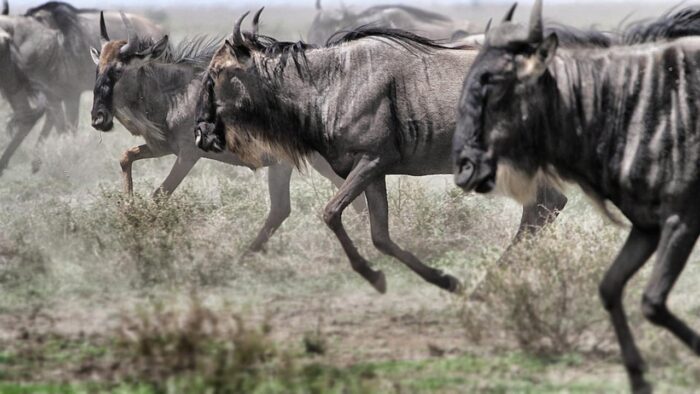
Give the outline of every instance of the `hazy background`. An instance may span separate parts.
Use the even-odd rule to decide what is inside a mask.
[[[266,6],[266,11],[262,19],[262,32],[278,39],[293,40],[305,39],[310,25],[315,15],[314,0],[252,0],[234,1],[214,0],[194,1],[178,0],[170,1],[162,0],[148,1],[126,0],[76,0],[69,3],[82,8],[121,9],[143,14],[156,21],[169,31],[176,40],[192,34],[224,35],[229,33],[235,19],[243,12]],[[546,0],[544,6],[545,18],[579,27],[595,26],[604,29],[616,28],[624,20],[636,20],[653,17],[678,6],[681,2],[654,0],[621,1],[587,0],[580,1],[566,0]],[[352,11],[359,12],[372,5],[401,3],[421,7],[447,15],[457,22],[462,28],[480,34],[489,18],[501,18],[511,4],[512,0],[464,0],[400,1],[392,0],[380,1],[358,0],[322,0],[324,10],[338,10],[343,5]],[[27,7],[39,5],[42,1],[10,0],[11,14],[22,14]],[[519,1],[520,6],[514,17],[523,22],[527,21],[532,0]]]

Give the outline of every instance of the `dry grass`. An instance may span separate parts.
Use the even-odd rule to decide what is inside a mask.
[[[572,352],[585,353],[598,353],[615,349],[607,315],[597,298],[598,284],[618,248],[621,232],[606,224],[579,223],[563,218],[537,236],[527,238],[510,250],[509,255],[504,258],[502,265],[493,267],[477,291],[478,302],[470,302],[465,306],[463,318],[471,338],[480,341],[489,341],[500,335],[506,343],[514,343],[527,352],[542,356],[561,356]]]
[[[142,391],[191,392],[216,391],[281,392],[285,384],[299,392],[513,392],[613,392],[626,385],[609,324],[597,296],[597,283],[620,245],[624,232],[603,222],[577,192],[555,226],[513,249],[508,266],[495,264],[516,230],[520,208],[502,198],[467,195],[453,188],[450,177],[422,179],[392,177],[389,183],[392,237],[421,259],[462,279],[469,290],[480,286],[481,302],[461,300],[430,287],[397,262],[377,252],[370,241],[367,218],[350,211],[343,218],[360,251],[387,274],[389,293],[381,298],[351,270],[341,247],[319,218],[323,206],[335,190],[316,174],[295,175],[292,182],[293,214],[272,239],[266,254],[244,256],[245,247],[252,241],[269,207],[264,174],[201,161],[170,201],[152,201],[147,197],[168,173],[173,157],[137,163],[134,167],[137,195],[130,202],[121,197],[118,159],[123,150],[142,142],[120,129],[105,135],[90,129],[87,109],[76,136],[54,136],[35,150],[33,137],[22,147],[0,182],[0,379],[25,382],[104,383],[116,391],[121,380],[148,386]],[[647,269],[628,291],[628,308],[636,334],[662,392],[691,392],[700,381],[699,362],[672,338],[644,322],[639,312],[639,293]],[[672,298],[671,306],[697,328],[700,305],[696,285],[700,272],[695,255]],[[227,34],[237,11],[209,10],[205,23],[180,10],[167,15],[167,26],[191,26],[175,33],[178,37],[199,28]],[[304,28],[303,11],[274,13],[268,8],[264,30],[294,40]],[[567,21],[575,19],[585,26],[600,18],[600,12],[586,6],[583,13],[558,5],[555,11]],[[505,7],[487,6],[453,14],[485,19]],[[31,174],[31,163],[38,158],[43,165],[37,174]],[[0,131],[0,146],[6,146],[9,137]],[[82,108],[89,109],[90,97],[86,94]],[[652,14],[650,5],[636,16]]]

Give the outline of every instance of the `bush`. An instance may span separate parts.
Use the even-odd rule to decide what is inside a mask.
[[[316,364],[303,365],[294,354],[277,347],[270,337],[271,328],[266,324],[251,329],[240,315],[211,309],[195,298],[185,309],[169,308],[159,305],[148,307],[133,316],[124,315],[117,333],[117,345],[115,354],[120,362],[118,368],[124,376],[119,378],[138,383],[147,383],[160,392],[193,392],[238,393],[270,392],[275,393],[324,393],[328,392],[359,393],[366,392],[370,389],[367,372],[358,377],[349,372]]]
[[[558,222],[535,236],[526,238],[512,248],[499,266],[492,268],[476,292],[477,302],[468,302],[462,316],[469,336],[474,340],[479,340],[486,335],[492,336],[500,334],[506,341],[515,341],[521,349],[529,353],[542,356],[560,356],[574,351],[585,352],[595,352],[609,349],[615,342],[607,315],[598,298],[598,285],[619,247],[619,231],[611,226],[595,225],[588,223],[566,223]]]

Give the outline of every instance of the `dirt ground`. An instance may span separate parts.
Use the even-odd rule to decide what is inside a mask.
[[[148,196],[168,172],[173,157],[136,164],[134,169],[137,197],[127,205],[122,197],[118,159],[125,148],[142,143],[118,125],[113,133],[101,134],[89,127],[90,94],[84,94],[80,128],[75,136],[53,136],[42,146],[35,148],[35,134],[22,146],[0,182],[0,392],[94,392],[114,389],[123,356],[116,342],[129,322],[147,320],[160,308],[173,311],[173,319],[187,315],[194,299],[221,317],[233,312],[253,327],[269,327],[269,339],[305,364],[316,363],[351,374],[370,367],[378,392],[625,392],[627,380],[595,289],[603,271],[619,247],[627,230],[607,223],[574,187],[567,191],[571,201],[550,233],[516,251],[513,269],[496,264],[513,237],[521,209],[504,198],[465,195],[452,186],[451,176],[425,178],[392,177],[389,184],[392,233],[397,242],[426,262],[462,279],[466,295],[453,296],[430,286],[372,247],[366,216],[351,211],[343,218],[362,253],[387,275],[389,293],[380,296],[352,271],[337,241],[320,220],[320,211],[334,191],[329,183],[314,173],[295,174],[292,183],[293,214],[271,241],[266,253],[252,256],[243,254],[264,218],[268,203],[265,174],[201,161],[169,202],[152,202]],[[649,273],[647,269],[628,291],[627,306],[658,392],[694,392],[700,383],[700,362],[672,339],[644,321],[639,311],[639,294]],[[554,19],[584,27],[593,24],[611,28],[633,11],[636,19],[656,14],[667,5],[621,2],[601,6],[575,5],[547,6],[546,13]],[[227,33],[240,10],[209,8],[196,11],[174,8],[161,15],[163,24],[173,30],[174,41],[198,33]],[[700,274],[696,252],[670,303],[693,327],[700,327],[700,300],[695,284]],[[263,29],[281,38],[299,38],[311,19],[310,9],[268,7]],[[441,7],[437,10],[483,25],[489,16],[499,18],[506,6]],[[484,280],[493,286],[480,301],[469,300],[469,295]],[[104,381],[111,385],[94,390],[80,385]],[[0,146],[6,145],[10,137],[0,129]],[[43,165],[32,174],[32,162],[39,159]],[[0,125],[8,111],[0,102]],[[121,392],[149,392],[125,387]],[[522,9],[517,18],[528,18]],[[523,305],[531,314],[520,313]]]

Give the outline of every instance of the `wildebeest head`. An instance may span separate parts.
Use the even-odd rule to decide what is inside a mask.
[[[101,41],[102,45],[101,49],[91,48],[92,58],[97,67],[92,114],[92,126],[96,129],[102,131],[110,131],[113,127],[114,110],[113,97],[115,86],[120,80],[125,70],[129,67],[138,67],[153,59],[158,58],[166,49],[168,45],[168,35],[164,36],[160,41],[146,45],[138,39],[135,29],[126,15],[122,13],[122,19],[128,33],[128,40],[110,40],[102,13],[100,19]]]
[[[453,141],[453,152],[455,163],[455,183],[466,191],[491,192],[496,186],[497,176],[505,178],[497,180],[499,184],[509,188],[508,192],[517,192],[512,184],[516,179],[532,185],[540,169],[540,163],[524,158],[538,156],[521,154],[536,148],[530,145],[532,140],[526,133],[537,133],[544,121],[544,109],[537,102],[537,91],[553,80],[547,70],[554,57],[558,44],[558,37],[553,33],[545,38],[542,20],[542,0],[536,0],[532,13],[529,29],[511,21],[515,8],[515,4],[509,11],[501,24],[487,32],[485,45],[468,72],[459,105],[457,129]],[[523,157],[518,163],[518,171],[503,171],[509,168],[508,163],[500,160],[507,153],[508,158]],[[530,196],[513,196],[524,200]],[[505,185],[500,182],[512,183]]]
[[[327,10],[322,8],[320,0],[317,0],[316,5],[317,12],[309,30],[307,39],[310,44],[322,45],[334,34],[341,29],[350,27],[356,23],[357,16],[344,7],[339,10]]]
[[[241,25],[248,13],[246,13],[235,24],[232,39],[225,42],[212,59],[208,71],[204,76],[203,87],[196,109],[197,116],[195,132],[195,141],[197,146],[204,151],[220,152],[227,148],[252,163],[260,160],[256,153],[239,152],[237,148],[243,138],[250,142],[250,135],[243,130],[238,130],[236,123],[227,118],[226,123],[220,113],[225,110],[228,115],[240,113],[239,109],[249,105],[252,100],[251,93],[241,81],[247,77],[248,72],[254,65],[253,53],[255,44],[245,38],[241,30]],[[253,21],[253,38],[257,35],[259,20],[262,8],[256,14]],[[226,109],[220,108],[220,104],[223,100],[225,94]]]

